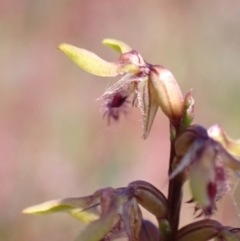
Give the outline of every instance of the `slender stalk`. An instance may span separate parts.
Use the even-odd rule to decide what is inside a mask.
[[[168,219],[172,231],[170,236],[169,237],[169,241],[173,241],[177,232],[178,228],[180,215],[182,198],[182,184],[183,178],[181,174],[180,174],[173,179],[169,181],[168,195],[169,209]],[[174,159],[176,155],[174,146],[175,138],[179,130],[175,129],[175,133],[174,138],[172,135],[171,141],[170,152],[169,167],[168,174],[170,174],[171,173],[173,169]]]

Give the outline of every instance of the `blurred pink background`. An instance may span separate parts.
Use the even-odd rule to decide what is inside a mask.
[[[142,134],[140,110],[131,108],[129,116],[109,126],[99,110],[102,103],[95,101],[103,92],[112,80],[91,76],[80,69],[55,48],[61,43],[65,42],[90,50],[107,60],[114,61],[118,58],[118,54],[100,44],[103,38],[116,38],[124,41],[140,52],[147,62],[164,65],[172,71],[185,94],[192,88],[196,103],[194,123],[200,123],[206,127],[219,122],[232,138],[240,137],[240,93],[240,30],[240,2],[235,0],[228,2],[223,0],[213,1],[175,0],[151,1],[132,0],[128,1],[100,0],[51,0],[0,0],[0,109],[1,113],[0,118],[0,240],[8,241],[12,240],[57,240],[62,241],[75,239],[82,227],[78,222],[65,214],[59,214],[47,216],[32,216],[20,214],[23,208],[51,199],[92,194],[97,189],[109,186],[115,187],[126,186],[129,182],[139,179],[149,181],[166,194],[167,188],[164,184],[167,178],[169,142],[168,137],[168,123],[166,117],[159,111],[148,139],[144,141],[140,138]],[[240,226],[240,219],[229,194],[218,203],[219,213],[214,217],[227,225]],[[191,205],[183,204],[183,212],[181,226],[193,220],[193,210]],[[235,200],[240,204],[240,186],[235,193]],[[184,200],[190,197],[187,185]]]

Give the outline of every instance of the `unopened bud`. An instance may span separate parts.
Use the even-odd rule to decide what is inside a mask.
[[[150,67],[150,85],[152,85],[154,90],[153,95],[154,93],[154,97],[164,113],[170,120],[171,124],[174,126],[178,126],[183,116],[184,110],[184,103],[182,94],[178,84],[172,73],[167,69],[159,65],[154,65]]]
[[[181,125],[181,129],[183,130],[189,126],[190,126],[193,120],[194,116],[194,104],[195,102],[193,97],[190,91],[185,97],[184,102],[184,113]]]
[[[204,241],[209,240],[217,236],[218,234],[222,229],[223,228],[221,224],[215,220],[207,219],[208,220],[203,220],[196,222],[190,224],[180,229],[177,234],[177,241]]]
[[[124,53],[119,57],[119,62],[122,63],[129,63],[137,65],[145,65],[145,63],[141,55],[135,50],[131,50],[130,52]]]
[[[139,204],[159,219],[165,218],[168,212],[168,204],[167,200],[163,194],[155,187],[149,183],[148,183],[144,181],[136,181],[131,183],[127,186],[137,200]]]
[[[216,237],[216,241],[223,241],[221,240],[228,241],[239,241],[240,239],[239,235],[236,233],[229,231],[231,230],[223,229],[219,234],[217,238]]]
[[[232,240],[236,241],[235,240],[239,241],[240,239],[240,228],[226,227],[225,226],[225,230],[229,231],[228,232],[224,232],[226,240]],[[228,235],[230,238],[231,239],[228,239]],[[231,236],[234,235],[234,237]]]

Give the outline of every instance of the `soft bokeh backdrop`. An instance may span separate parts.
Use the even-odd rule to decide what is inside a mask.
[[[60,52],[55,49],[59,43],[66,42],[93,51],[106,60],[113,61],[118,58],[118,54],[100,44],[102,40],[107,37],[123,40],[140,52],[148,62],[161,64],[169,68],[174,74],[185,94],[192,88],[196,103],[195,123],[200,123],[207,127],[215,123],[221,124],[231,137],[240,137],[240,67],[240,1],[208,0],[165,0],[159,1],[127,0],[0,0],[0,7],[0,125],[0,240],[8,241],[19,240],[56,240],[60,241],[73,240],[81,229],[78,222],[64,214],[37,217],[20,214],[24,207],[55,198],[87,195],[92,193],[97,189],[108,186],[117,187],[126,185],[133,180],[142,179],[150,182],[166,193],[167,189],[166,184],[169,146],[168,135],[168,123],[165,116],[159,110],[149,138],[144,142],[141,138],[141,116],[138,109],[131,109],[129,115],[109,127],[99,111],[101,103],[95,101],[103,92],[112,80],[95,77],[83,72]],[[240,226],[239,212],[232,201],[232,195],[228,195],[219,204],[219,213],[214,217],[228,225]],[[192,206],[184,204],[181,226],[192,221]],[[236,202],[240,203],[239,190],[234,193]],[[190,194],[185,194],[184,201],[188,200]]]

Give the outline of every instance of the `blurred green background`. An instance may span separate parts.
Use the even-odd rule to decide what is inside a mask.
[[[166,193],[167,189],[166,184],[169,146],[168,135],[168,123],[166,118],[159,110],[149,138],[144,142],[141,138],[141,117],[139,109],[131,109],[128,116],[109,126],[99,110],[102,103],[95,101],[103,92],[112,80],[92,76],[82,71],[61,53],[55,49],[60,43],[65,42],[90,50],[107,60],[114,61],[118,58],[118,54],[100,44],[103,38],[116,38],[124,41],[140,52],[147,62],[164,65],[173,72],[185,95],[192,88],[196,103],[194,122],[208,127],[218,122],[234,138],[240,137],[240,67],[240,1],[208,0],[165,0],[161,1],[125,0],[0,0],[0,128],[0,240],[6,241],[15,240],[57,240],[61,241],[73,240],[82,228],[78,222],[64,214],[45,216],[30,216],[21,214],[22,208],[51,199],[92,194],[97,189],[109,186],[116,187],[125,186],[133,180],[142,179],[150,182]],[[218,205],[219,211],[215,217],[227,225],[240,226],[239,214],[231,199],[231,195],[227,195]],[[193,207],[184,203],[181,226],[193,220]],[[240,190],[235,191],[235,201],[240,203]],[[191,197],[186,193],[184,201]]]

